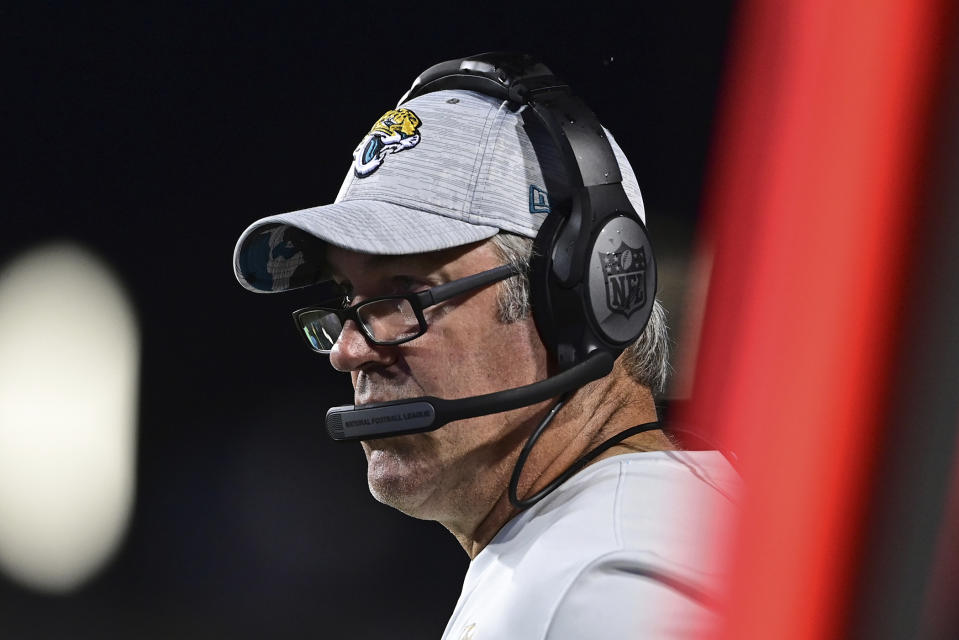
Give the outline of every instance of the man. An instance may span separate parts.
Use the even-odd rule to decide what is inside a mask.
[[[619,357],[611,373],[555,398],[506,411],[458,420],[430,432],[363,439],[370,491],[376,499],[414,517],[439,521],[456,537],[473,561],[444,638],[557,638],[688,637],[713,622],[719,564],[709,543],[710,528],[732,500],[738,479],[717,452],[680,452],[658,426],[652,389],[662,390],[668,369],[665,315],[657,303],[642,336]],[[324,282],[338,297],[294,314],[309,347],[328,356],[333,367],[352,376],[356,407],[426,396],[457,400],[531,385],[554,375],[558,365],[541,338],[530,305],[528,270],[533,239],[552,206],[568,196],[568,176],[557,148],[520,107],[477,92],[455,89],[426,93],[385,114],[357,146],[349,173],[334,204],[262,219],[247,229],[238,241],[234,264],[239,281],[254,291],[277,291]],[[631,205],[642,217],[643,205],[634,174],[619,146],[609,137]]]

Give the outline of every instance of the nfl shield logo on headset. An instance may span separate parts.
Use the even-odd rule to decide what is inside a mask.
[[[645,251],[643,247],[637,249],[622,243],[615,251],[599,253],[604,273],[607,307],[614,313],[618,313],[628,318],[631,314],[645,305],[646,301],[645,283],[646,263]]]

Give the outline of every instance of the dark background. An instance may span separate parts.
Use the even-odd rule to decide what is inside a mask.
[[[525,4],[344,3],[60,6],[54,3],[27,2],[1,9],[3,98],[0,265],[36,245],[66,238],[89,248],[114,268],[133,299],[142,334],[137,491],[131,528],[115,559],[100,574],[70,595],[40,595],[0,575],[0,633],[4,638],[439,637],[458,595],[468,556],[438,524],[413,520],[376,503],[367,493],[361,448],[329,442],[321,426],[326,407],[351,400],[350,382],[304,348],[292,329],[288,312],[308,301],[308,292],[259,297],[240,288],[231,274],[231,253],[240,231],[260,216],[331,202],[348,167],[354,146],[422,70],[438,61],[488,50],[524,50],[537,54],[586,99],[630,157],[644,192],[650,231],[664,266],[663,297],[681,302],[685,260],[698,210],[732,10],[731,2]]]

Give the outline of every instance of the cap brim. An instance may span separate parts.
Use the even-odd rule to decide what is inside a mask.
[[[316,260],[317,240],[354,251],[380,255],[402,255],[420,253],[460,246],[492,237],[499,231],[497,227],[474,224],[413,208],[376,200],[347,200],[336,203],[272,216],[258,220],[245,230],[238,241],[234,253],[234,269],[237,278],[244,287],[255,292],[274,292],[307,286],[325,280],[322,265]],[[308,234],[305,238],[291,229]]]

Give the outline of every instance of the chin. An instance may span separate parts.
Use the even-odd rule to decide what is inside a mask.
[[[430,519],[424,508],[426,502],[435,486],[435,482],[430,482],[429,474],[419,465],[413,464],[397,453],[380,449],[367,451],[368,467],[367,476],[370,493],[378,501],[397,509],[406,514],[417,518]]]

